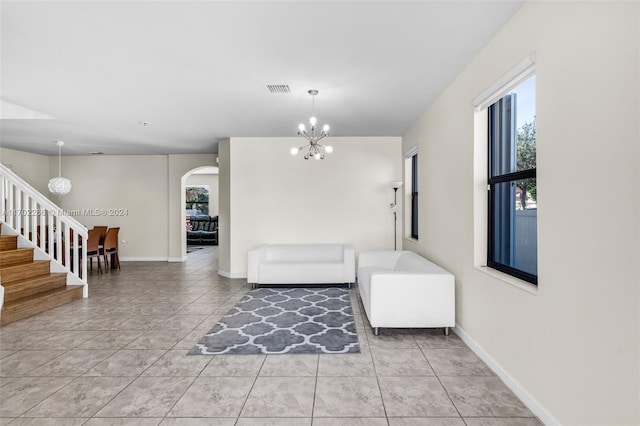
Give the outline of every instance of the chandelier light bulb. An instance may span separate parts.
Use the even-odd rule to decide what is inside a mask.
[[[326,123],[323,127],[322,131],[326,134],[328,134],[330,129],[330,126],[327,124]]]
[[[298,129],[300,133],[302,133],[306,131],[306,129],[305,125],[301,123],[300,125],[299,123]]]
[[[311,116],[313,117],[310,117],[309,121],[312,126],[315,126],[317,123],[317,118],[315,116]]]
[[[291,155],[295,156],[299,152],[299,148],[293,147],[290,151]]]
[[[329,154],[331,154],[333,151],[333,147],[329,145],[325,146],[325,152]]]
[[[316,160],[320,160],[321,159],[321,155],[320,153],[316,153],[315,152],[314,157]]]

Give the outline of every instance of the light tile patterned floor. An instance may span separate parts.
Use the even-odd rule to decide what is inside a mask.
[[[145,262],[123,262],[121,271],[90,275],[90,297],[0,328],[0,425],[255,425],[393,425],[472,425],[476,426],[507,425],[527,426],[541,424],[493,373],[455,334],[445,337],[440,330],[382,330],[380,336],[374,336],[363,314],[356,289],[351,290],[362,354],[335,355],[246,355],[186,356],[187,351],[250,289],[245,280],[230,280],[217,275],[217,246],[189,253],[187,263]]]

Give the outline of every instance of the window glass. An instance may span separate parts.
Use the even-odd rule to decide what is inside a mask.
[[[489,266],[530,282],[537,285],[537,207],[536,148],[535,85],[535,75],[489,107],[489,192],[488,257],[487,262]]]

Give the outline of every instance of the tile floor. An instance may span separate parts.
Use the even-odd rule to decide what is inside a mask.
[[[315,425],[510,425],[541,425],[538,420],[455,334],[445,337],[440,330],[382,330],[380,336],[373,336],[358,300],[357,290],[351,290],[361,347],[361,354],[331,355],[246,355],[186,356],[187,351],[250,289],[245,280],[230,280],[217,275],[217,247],[210,247],[190,253],[187,263],[147,262],[123,262],[121,271],[90,275],[90,297],[0,328],[0,425]]]

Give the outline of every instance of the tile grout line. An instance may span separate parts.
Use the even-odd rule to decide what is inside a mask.
[[[236,423],[238,422],[244,409],[249,398],[254,388],[257,381],[260,376],[260,373],[266,362],[268,355],[265,355],[264,359],[263,359],[259,369],[258,370],[253,381],[253,382],[241,407],[236,418]]]
[[[419,347],[420,350],[433,372],[440,385],[449,399],[452,405],[455,409],[458,414],[459,418],[462,419],[463,423],[467,424],[454,401],[446,388],[442,382],[438,374],[433,367],[427,356],[424,352],[423,348]]]

